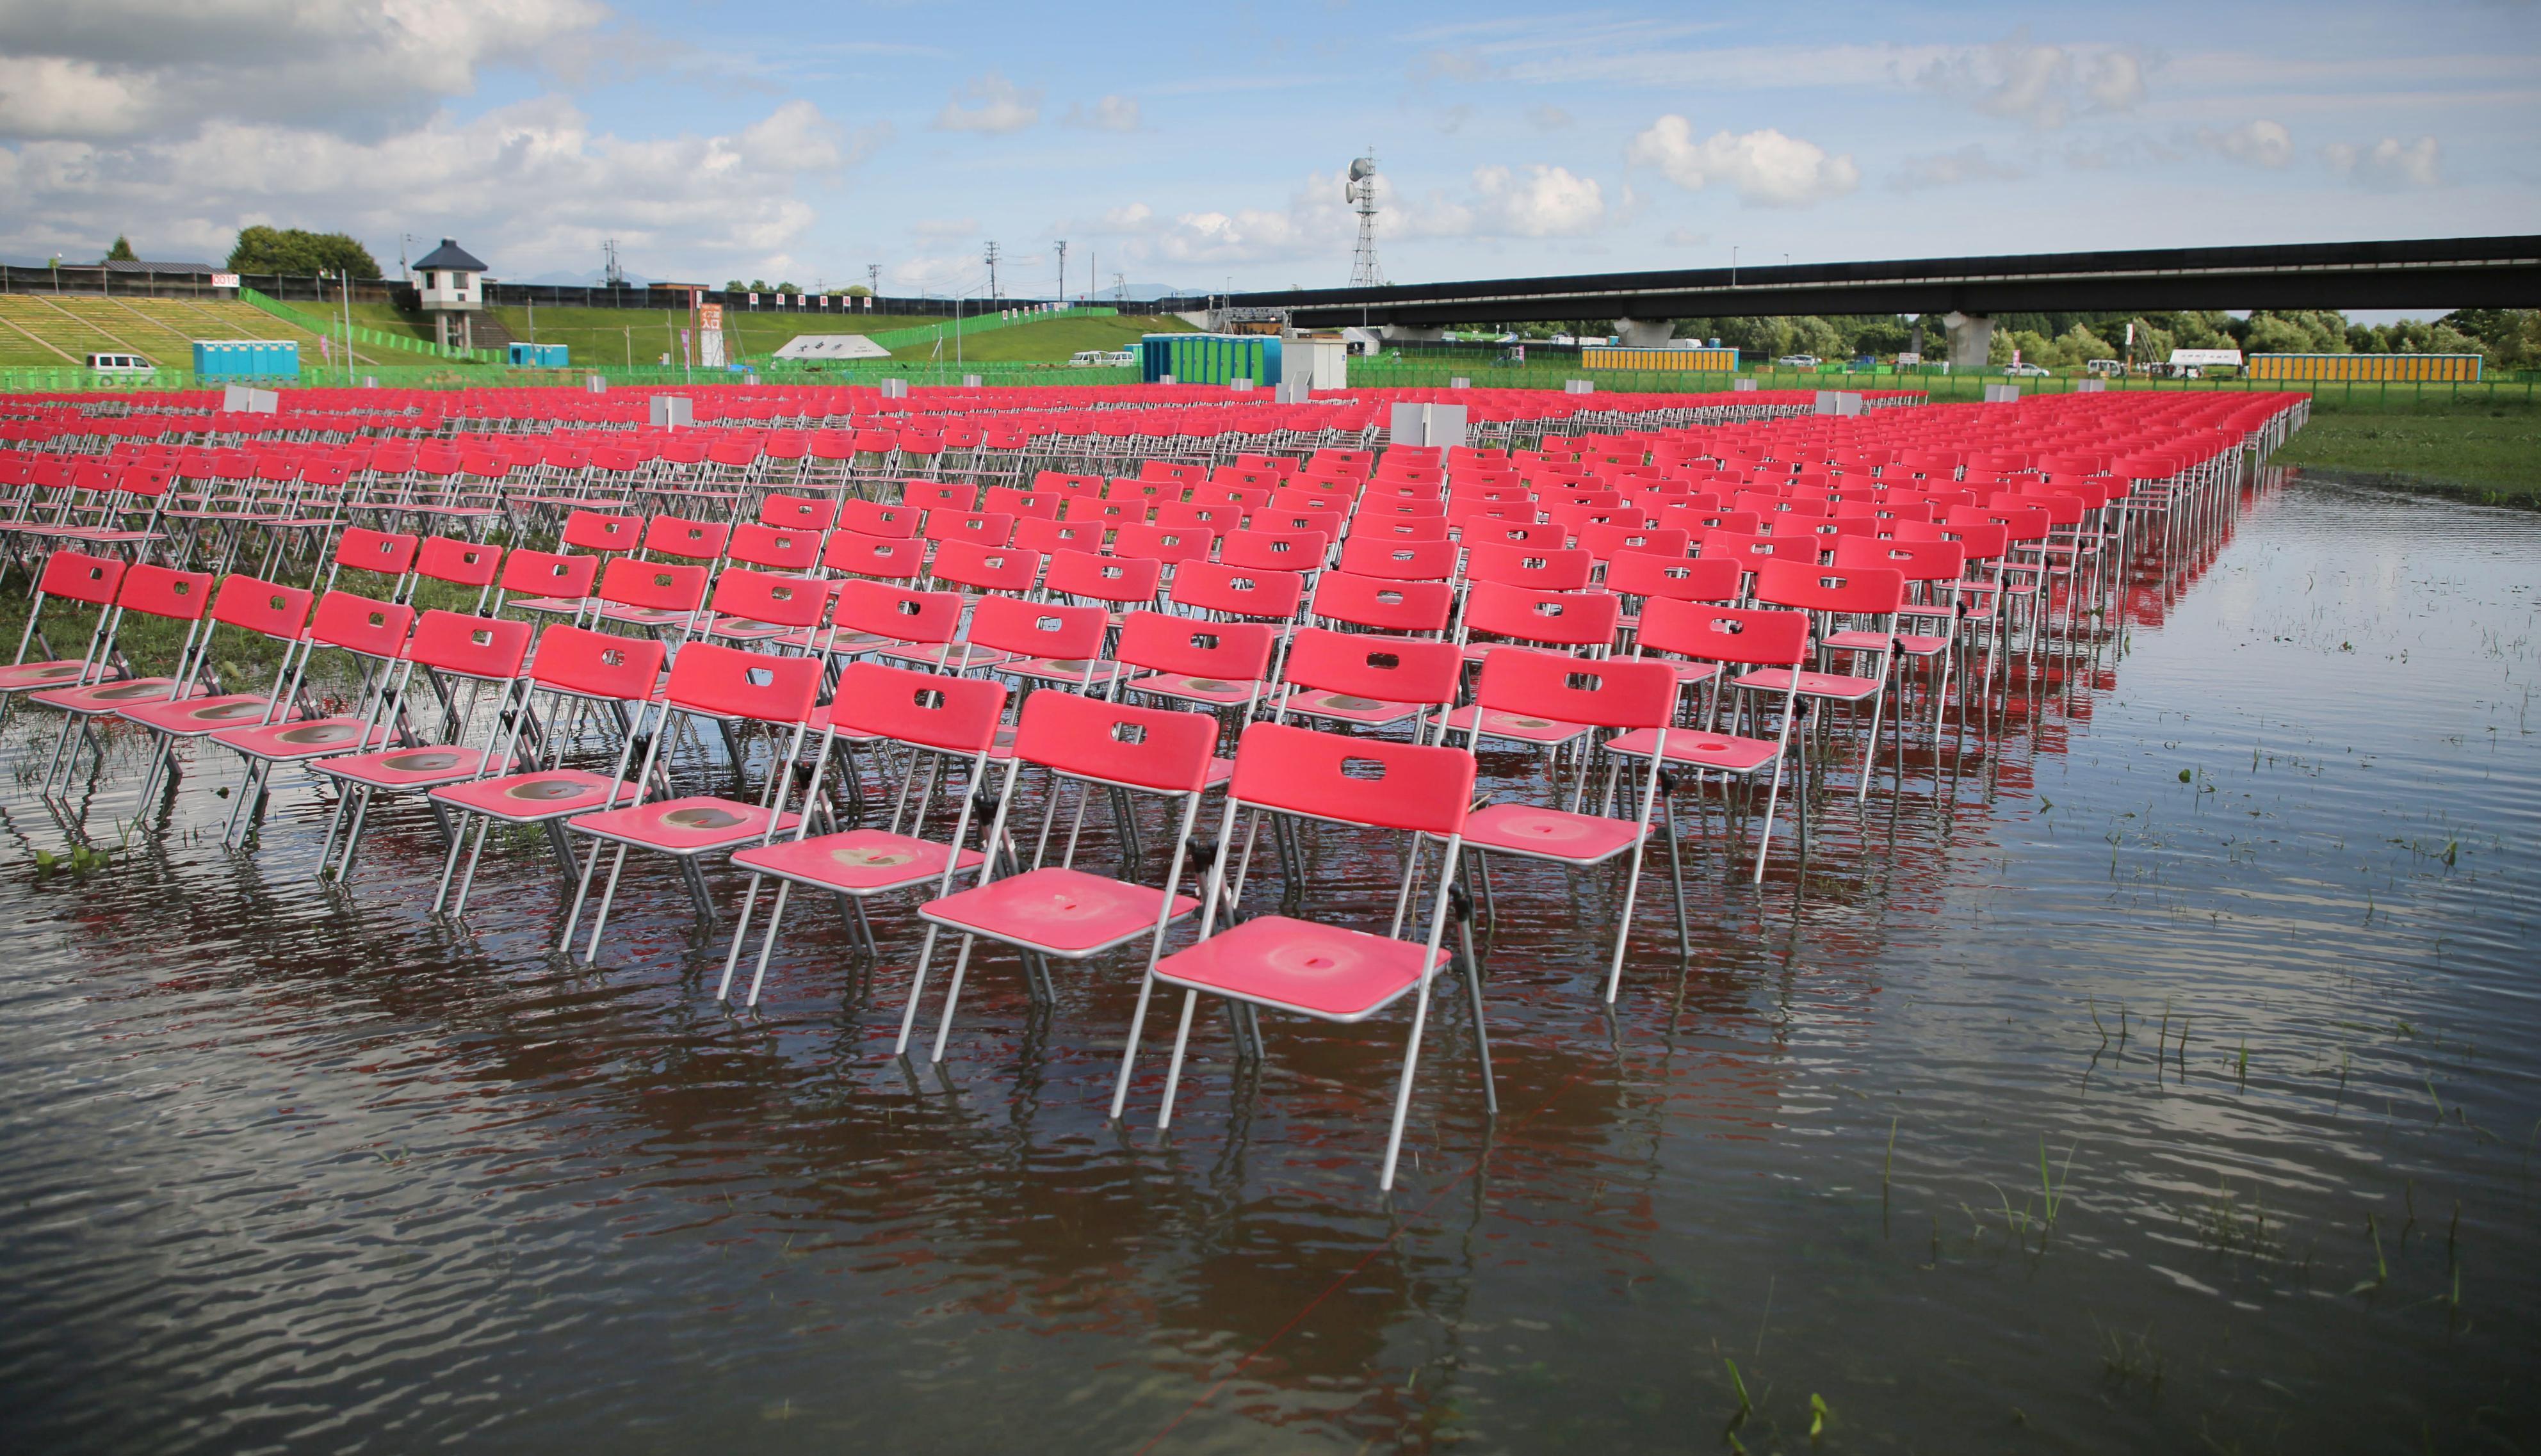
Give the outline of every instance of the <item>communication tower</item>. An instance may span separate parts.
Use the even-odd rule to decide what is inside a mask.
[[[1344,197],[1358,215],[1357,239],[1349,282],[1350,286],[1382,286],[1385,281],[1375,254],[1375,236],[1379,207],[1376,180],[1376,163],[1371,153],[1354,160],[1349,166],[1344,184]]]

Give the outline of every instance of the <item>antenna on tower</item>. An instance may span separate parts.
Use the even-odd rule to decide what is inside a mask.
[[[1349,286],[1382,286],[1385,280],[1376,257],[1375,235],[1379,205],[1377,198],[1376,164],[1371,147],[1369,153],[1350,163],[1344,184],[1344,197],[1358,215],[1358,229]]]
[[[605,286],[612,288],[622,287],[625,281],[615,239],[603,241]]]
[[[1058,290],[1055,298],[1063,306],[1066,300],[1066,255],[1069,247],[1065,239],[1053,242],[1057,257]]]
[[[990,241],[985,245],[984,259],[988,271],[987,294],[990,299],[1001,297],[996,278],[996,268],[1001,256],[999,246],[996,242]]]

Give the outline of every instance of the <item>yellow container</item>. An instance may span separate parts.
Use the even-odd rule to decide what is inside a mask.
[[[2245,372],[2253,380],[2344,382],[2475,382],[2481,378],[2482,357],[2475,354],[2258,354],[2247,357]]]
[[[1589,346],[1581,349],[1581,368],[1591,370],[1733,372],[1738,368],[1739,351],[1733,347],[1677,349]]]

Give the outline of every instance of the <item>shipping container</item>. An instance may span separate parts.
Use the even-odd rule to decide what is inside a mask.
[[[1583,369],[1660,371],[1735,372],[1739,362],[1739,350],[1733,347],[1668,348],[1649,348],[1607,346],[1585,346],[1579,352]]]
[[[544,344],[514,341],[508,345],[509,363],[514,367],[546,368],[569,368],[569,348],[563,344]]]
[[[2481,378],[2482,357],[2476,354],[2256,354],[2248,357],[2244,371],[2253,380],[2376,382],[2380,381],[2476,382]]]
[[[1282,340],[1277,336],[1196,333],[1142,335],[1140,353],[1142,381],[1153,383],[1169,376],[1179,383],[1225,384],[1237,379],[1250,379],[1258,388],[1270,388],[1281,381]]]
[[[299,345],[293,340],[196,340],[192,346],[195,373],[198,379],[298,379],[300,372]]]

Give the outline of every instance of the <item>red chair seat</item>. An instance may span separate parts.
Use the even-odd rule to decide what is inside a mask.
[[[1733,686],[1746,691],[1782,692],[1793,690],[1796,681],[1796,692],[1800,696],[1856,702],[1874,695],[1881,688],[1881,680],[1859,676],[1804,671],[1794,673],[1790,669],[1769,668],[1750,672],[1737,679]]]
[[[786,840],[743,848],[732,855],[734,865],[794,882],[858,896],[887,892],[938,879],[946,867],[948,846],[934,841],[868,829],[858,829],[797,840]],[[957,871],[974,869],[984,861],[982,853],[964,848],[956,865]]]
[[[1831,634],[1822,640],[1825,646],[1838,649],[1851,649],[1875,652],[1885,650],[1892,638],[1877,632],[1854,630],[1847,630]],[[1923,656],[1934,655],[1945,649],[1949,638],[1929,634],[1898,633],[1894,638],[1897,648],[1908,655]]]
[[[1318,690],[1290,690],[1285,705],[1291,714],[1349,722],[1367,726],[1387,726],[1418,714],[1422,704],[1388,701]]]
[[[1239,705],[1252,699],[1259,685],[1168,673],[1151,673],[1125,680],[1123,686],[1128,689],[1183,700],[1222,705]]]
[[[1482,736],[1512,739],[1540,745],[1566,743],[1587,731],[1587,726],[1541,717],[1468,705],[1431,720],[1457,732],[1478,729]]]
[[[1466,833],[1468,846],[1583,866],[1597,864],[1628,850],[1640,835],[1640,827],[1633,822],[1515,803],[1489,804],[1468,817]]]
[[[956,642],[937,645],[890,647],[882,648],[877,655],[889,660],[914,663],[931,669],[967,664],[971,668],[979,669],[998,666],[1010,660],[1011,654],[985,647],[970,647],[963,643]]]
[[[1011,659],[999,665],[999,671],[1023,677],[1071,685],[1083,685],[1090,681],[1096,684],[1106,683],[1120,671],[1119,663],[1107,661],[1033,658],[1029,659]]]
[[[762,807],[717,797],[697,795],[588,813],[569,821],[568,828],[603,838],[680,855],[691,855],[759,838],[770,830],[770,811]],[[773,828],[777,833],[794,828],[800,816],[789,812],[777,818]]]
[[[270,709],[270,698],[255,694],[225,694],[182,701],[148,703],[118,710],[119,717],[179,738],[206,736],[244,723],[261,723]]]
[[[0,667],[0,692],[27,692],[77,681],[88,664],[78,660],[54,660]]]
[[[1666,762],[1715,771],[1746,774],[1771,765],[1779,756],[1779,746],[1771,741],[1680,728],[1669,730],[1665,755]],[[1606,741],[1608,751],[1633,758],[1648,758],[1656,738],[1655,731],[1641,728]]]
[[[324,759],[310,764],[314,771],[364,785],[391,790],[424,788],[473,778],[483,773],[486,753],[479,749],[451,746],[419,746]]]
[[[1369,933],[1277,915],[1264,915],[1212,935],[1207,939],[1161,961],[1155,973],[1161,983],[1345,1023],[1360,1021],[1384,1009],[1420,983],[1424,946]],[[1442,947],[1428,969],[1433,973],[1446,964],[1449,955]]]
[[[1050,867],[1034,870],[929,902],[919,911],[924,918],[963,932],[975,933],[1068,960],[1095,956],[1152,931],[1164,903],[1162,891],[1068,868]],[[1177,919],[1197,909],[1198,902],[1191,896],[1174,896],[1169,914]]]
[[[606,775],[581,769],[549,769],[467,781],[433,789],[431,798],[510,823],[533,823],[580,814],[614,803],[640,797],[640,788],[632,783],[613,780]]]
[[[237,750],[254,759],[268,761],[302,761],[333,756],[386,744],[391,736],[390,727],[352,716],[337,716],[295,723],[267,724],[225,730],[211,735],[212,741]]]
[[[97,716],[115,712],[126,705],[167,700],[174,694],[177,683],[170,678],[142,678],[49,690],[34,693],[32,700],[83,716]],[[199,683],[189,686],[188,696],[208,693],[207,687]]]

